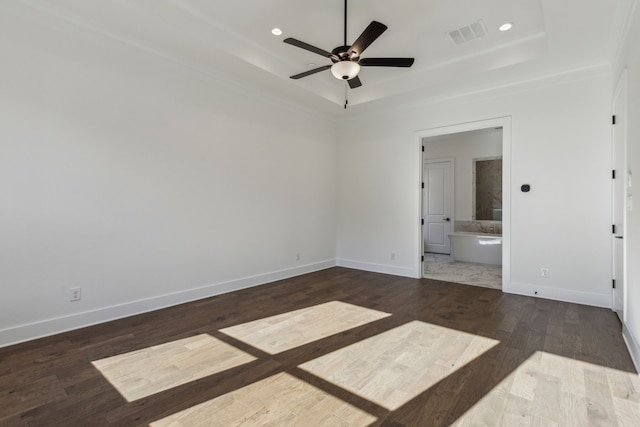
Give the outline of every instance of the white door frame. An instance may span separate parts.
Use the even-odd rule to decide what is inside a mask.
[[[510,259],[511,188],[511,116],[506,116],[489,119],[451,125],[415,131],[416,149],[418,153],[419,181],[416,186],[418,190],[418,208],[415,232],[415,246],[416,262],[415,277],[420,279],[423,275],[423,268],[422,257],[424,253],[424,243],[422,225],[423,193],[421,184],[423,180],[423,159],[422,150],[424,138],[490,128],[502,127],[502,142],[503,176],[502,188],[503,192],[503,213],[502,226],[503,230],[502,241],[502,292],[510,292],[511,288]]]
[[[627,124],[628,120],[627,101],[627,69],[622,72],[615,90],[612,103],[612,115],[616,117],[616,122],[612,129],[612,169],[616,171],[616,175],[612,183],[612,223],[616,228],[616,233],[612,235],[612,277],[616,282],[616,289],[612,289],[612,308],[618,315],[624,324],[627,316],[627,245],[625,237],[627,222],[628,169],[627,162]],[[616,275],[617,260],[622,261],[622,278]],[[622,299],[620,308],[618,309],[616,298],[617,294]],[[622,159],[617,159],[617,153],[621,155]],[[620,253],[616,252],[616,245],[619,249]],[[616,194],[620,189],[622,194]],[[617,147],[617,143],[622,145]],[[620,154],[616,148],[620,149]],[[621,188],[616,188],[618,184]],[[615,197],[619,196],[620,200]]]
[[[451,157],[443,158],[426,158],[427,152],[423,152],[423,182],[425,182],[425,188],[427,184],[424,180],[424,169],[428,164],[439,163],[450,163],[450,175],[447,183],[449,196],[449,201],[448,212],[450,220],[449,223],[450,231],[453,231],[453,224],[455,216],[454,210],[455,202],[455,158]],[[425,223],[423,226],[423,241],[425,228],[427,224],[426,215],[424,212],[424,193],[428,189],[424,188],[422,193],[423,215],[425,219]],[[423,250],[425,249],[423,245]]]

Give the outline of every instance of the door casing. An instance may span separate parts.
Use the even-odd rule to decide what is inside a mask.
[[[627,73],[624,69],[613,96],[612,114],[615,119],[615,123],[612,127],[612,168],[615,172],[615,177],[612,181],[612,221],[615,230],[612,236],[612,278],[616,286],[612,289],[612,308],[616,313],[624,324],[626,309],[626,267],[627,263],[625,235],[626,223],[627,172],[626,156],[627,144],[627,138],[626,133],[628,116],[627,115]]]
[[[423,181],[423,139],[431,137],[484,129],[502,127],[502,135],[503,180],[502,185],[503,192],[502,245],[502,292],[511,292],[511,284],[510,230],[511,220],[511,144],[512,120],[511,116],[503,116],[494,118],[450,125],[436,127],[414,131],[418,163],[416,166],[418,170],[419,181],[416,186],[417,190],[417,201],[416,224],[414,234],[416,260],[415,264],[414,277],[419,278],[423,277],[424,238],[422,221],[423,217],[423,193],[421,185]]]

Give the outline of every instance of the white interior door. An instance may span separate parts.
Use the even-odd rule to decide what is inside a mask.
[[[627,126],[626,95],[626,72],[625,72],[616,91],[613,106],[614,117],[613,134],[613,166],[615,177],[613,181],[613,216],[614,228],[612,248],[614,289],[613,290],[613,308],[623,322],[624,321],[625,301],[625,243],[624,239],[625,229],[625,219],[627,179],[626,162],[626,130]]]
[[[448,235],[451,231],[451,226],[452,174],[451,176],[452,165],[452,161],[439,161],[435,162],[425,162],[424,167],[424,192],[423,196],[424,204],[423,209],[425,222],[423,231],[424,237],[424,248],[425,252],[447,254],[451,254],[450,241]]]

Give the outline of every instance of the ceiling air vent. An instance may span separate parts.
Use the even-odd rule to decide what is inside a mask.
[[[460,44],[485,36],[487,33],[486,27],[482,19],[481,19],[471,24],[449,32],[449,36],[455,44]]]

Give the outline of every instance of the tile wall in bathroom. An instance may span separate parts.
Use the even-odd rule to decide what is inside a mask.
[[[502,234],[502,221],[496,221],[482,220],[474,221],[456,220],[454,223],[454,231],[459,232],[475,232],[493,234]]]

